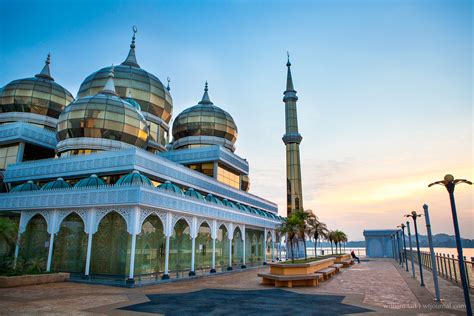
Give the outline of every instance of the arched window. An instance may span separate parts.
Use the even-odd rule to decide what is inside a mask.
[[[195,270],[197,271],[202,270],[200,271],[210,270],[212,262],[212,245],[211,230],[208,224],[204,221],[199,228],[198,234],[195,243]]]
[[[177,278],[187,275],[191,268],[191,255],[192,245],[190,233],[190,228],[188,224],[184,219],[180,219],[175,225],[174,227],[172,236],[170,238],[170,245],[169,264],[170,276],[175,274]]]
[[[224,272],[227,268],[229,264],[229,246],[228,233],[227,229],[225,225],[221,225],[217,233],[216,246],[216,271],[218,267],[219,268]]]
[[[37,213],[28,223],[25,232],[21,235],[20,254],[21,259],[24,260],[27,269],[38,270],[42,271],[46,270],[46,264],[48,255],[50,236],[47,230],[47,223],[43,216]]]
[[[239,268],[240,268],[243,263],[243,244],[242,235],[240,229],[237,227],[234,231],[232,243],[232,266]]]
[[[57,271],[75,273],[84,273],[87,250],[87,235],[84,231],[84,224],[82,218],[75,213],[71,213],[61,223],[59,231],[54,241],[54,245],[52,267],[53,271]]]
[[[98,230],[93,236],[91,260],[91,273],[97,275],[112,275],[119,276],[125,279],[128,277],[129,262],[130,258],[129,252],[131,239],[130,235],[127,231],[126,223],[122,216],[116,212],[109,212],[101,221]]]
[[[134,274],[136,278],[140,279],[145,277],[158,278],[160,274],[162,274],[164,270],[165,258],[165,237],[162,223],[159,217],[155,215],[151,215],[147,217],[142,226],[141,232],[137,236],[135,258],[134,266],[135,266]]]

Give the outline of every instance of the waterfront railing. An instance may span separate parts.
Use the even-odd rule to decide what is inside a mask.
[[[440,253],[435,253],[436,265],[438,276],[459,286],[462,286],[461,281],[459,267],[459,260],[453,255],[446,254]],[[469,260],[464,256],[464,263],[467,276],[467,282],[470,289],[473,290],[474,288],[474,257]],[[421,252],[421,263],[423,267],[431,271],[432,269],[432,265],[431,256],[429,252]],[[414,262],[418,263],[418,257],[416,251],[413,251],[413,256]],[[412,257],[409,250],[406,251],[408,260],[410,260]],[[402,256],[404,255],[402,252]]]

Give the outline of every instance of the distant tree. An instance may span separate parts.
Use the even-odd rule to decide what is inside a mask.
[[[306,240],[306,230],[307,225],[306,222],[308,218],[309,218],[312,211],[306,211],[302,209],[297,209],[291,213],[291,217],[295,217],[295,222],[297,223],[298,227],[298,236],[303,239],[304,251],[305,259],[307,259]]]
[[[280,235],[286,235],[287,237],[287,246],[289,243],[291,254],[292,262],[294,262],[294,254],[293,243],[295,239],[298,235],[300,230],[300,223],[298,217],[295,217],[293,214],[286,218],[285,218],[280,226],[277,230]],[[288,246],[287,249],[288,251]]]

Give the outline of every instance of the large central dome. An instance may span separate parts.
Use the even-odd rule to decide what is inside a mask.
[[[164,85],[157,77],[140,67],[137,61],[135,53],[135,36],[136,28],[134,28],[134,33],[129,53],[125,61],[120,65],[114,67],[114,81],[117,94],[122,98],[133,98],[140,106],[142,112],[150,128],[150,136],[151,140],[149,145],[159,150],[165,150],[165,146],[168,140],[168,125],[171,119],[173,106],[169,88]],[[80,86],[77,98],[96,95],[106,83],[111,67],[110,66],[101,69],[93,73],[86,78]]]
[[[187,109],[180,113],[174,121],[172,131],[174,139],[172,145],[174,149],[189,148],[199,146],[220,145],[225,147],[232,151],[235,150],[235,143],[237,139],[237,127],[231,115],[219,107],[214,105],[209,99],[207,82],[206,82],[204,94],[202,99],[198,104]]]

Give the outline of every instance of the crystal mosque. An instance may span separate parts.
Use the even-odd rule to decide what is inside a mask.
[[[169,86],[139,65],[135,56],[135,28],[128,56],[120,65],[99,69],[83,80],[75,99],[68,90],[55,81],[51,72],[49,54],[41,72],[31,78],[15,80],[0,88],[0,167],[3,171],[0,198],[0,215],[16,219],[19,224],[18,240],[14,252],[15,260],[37,260],[45,271],[65,271],[78,280],[132,285],[240,269],[263,264],[276,257],[276,229],[281,221],[276,204],[250,193],[249,162],[234,153],[238,132],[237,126],[231,115],[210,100],[207,81],[201,100],[176,116],[171,127],[173,104]],[[302,137],[290,128],[284,144],[299,144]],[[299,193],[289,188],[289,198],[298,202]],[[295,104],[296,96],[291,84],[290,95],[284,96]]]

